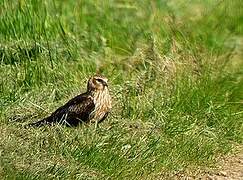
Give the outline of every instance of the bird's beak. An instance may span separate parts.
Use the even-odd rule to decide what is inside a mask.
[[[107,82],[103,81],[102,83],[103,85],[108,87],[108,86]]]

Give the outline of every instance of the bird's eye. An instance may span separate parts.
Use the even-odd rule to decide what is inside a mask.
[[[103,81],[101,79],[97,79],[97,81],[102,83]]]

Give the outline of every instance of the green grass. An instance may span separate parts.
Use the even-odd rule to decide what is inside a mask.
[[[242,52],[243,38],[243,8],[241,0],[209,1],[186,0],[128,1],[100,1],[96,0],[86,1],[18,0],[1,0],[0,5],[0,136],[0,179],[7,179],[132,179],[145,179],[168,178],[177,173],[196,173],[200,169],[213,166],[217,158],[230,152],[236,143],[243,143],[243,56]],[[97,71],[108,77],[113,98],[113,110],[108,119],[95,131],[94,127],[85,125],[75,128],[69,128],[60,126],[24,129],[23,125],[43,118],[72,97],[85,90],[87,79]]]

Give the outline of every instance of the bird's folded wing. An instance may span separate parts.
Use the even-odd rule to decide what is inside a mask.
[[[72,121],[74,121],[78,119],[85,122],[89,120],[89,117],[92,111],[94,110],[95,106],[94,102],[92,97],[84,94],[82,94],[75,97],[69,101],[63,106],[59,108],[51,115],[54,120],[55,121],[57,122],[64,118],[67,118],[68,122],[72,124]]]
[[[73,101],[72,102],[68,109],[69,113],[74,113],[79,118],[83,121],[88,121],[92,112],[94,111],[95,107],[95,105],[92,97],[88,96],[80,96],[82,97],[78,97]]]

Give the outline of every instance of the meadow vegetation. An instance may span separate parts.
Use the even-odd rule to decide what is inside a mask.
[[[0,0],[0,175],[0,179],[110,179],[147,179],[168,178],[178,173],[196,174],[198,170],[213,166],[219,157],[231,152],[236,144],[241,144],[243,139],[243,7],[241,0],[203,0],[153,0],[133,1],[127,0],[117,1],[107,0],[103,1],[95,0],[79,1],[67,0],[63,1],[45,0]],[[35,128],[24,128],[25,124],[36,121],[46,116],[68,100],[86,89],[87,78],[96,73],[100,73],[108,77],[113,103],[112,114],[95,130],[94,126],[82,125],[76,128],[70,128],[59,126]]]

